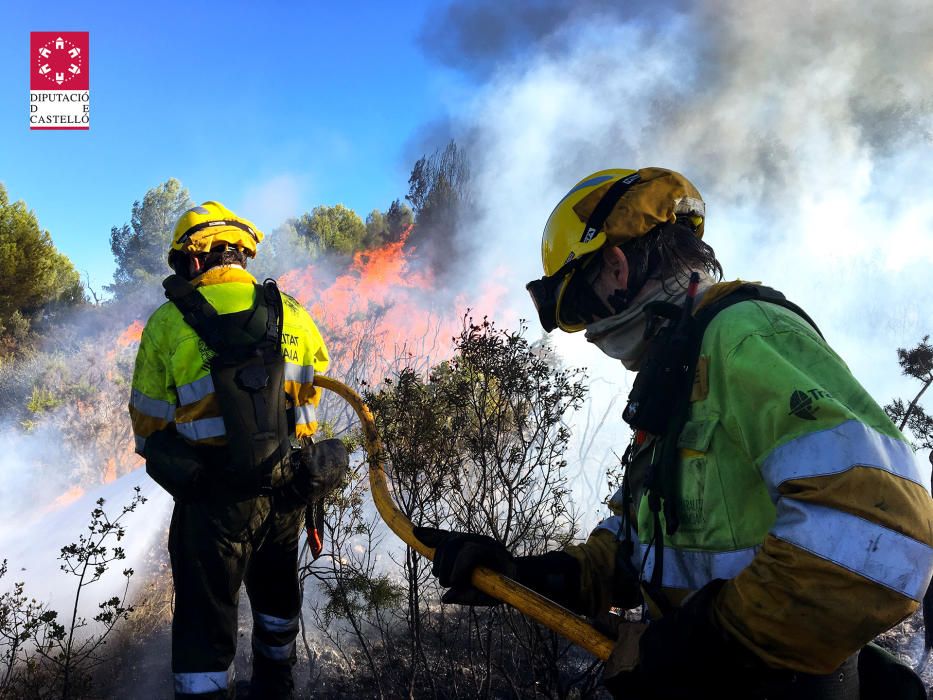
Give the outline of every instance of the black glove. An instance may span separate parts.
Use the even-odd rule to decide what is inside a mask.
[[[473,570],[478,566],[484,566],[514,579],[517,569],[515,559],[503,545],[489,536],[424,527],[414,527],[414,534],[421,542],[435,549],[432,570],[432,574],[437,577],[441,586],[451,588],[442,596],[442,602],[476,606],[490,606],[502,602],[472,587],[471,580]]]
[[[572,610],[580,611],[580,564],[574,557],[558,550],[535,556],[515,557],[502,545],[491,537],[469,533],[453,532],[432,528],[416,527],[413,532],[420,541],[436,549],[432,571],[442,586],[451,588],[443,595],[442,602],[479,606],[484,605],[495,605],[501,602],[473,587],[471,583],[472,572],[476,566],[484,566],[507,576]]]
[[[581,566],[576,558],[562,551],[553,551],[542,554],[515,558],[517,570],[515,578],[521,584],[537,592],[574,612],[586,614],[581,588]]]
[[[639,644],[639,663],[635,671],[604,679],[604,684],[617,697],[635,697],[646,688],[650,688],[653,697],[679,699],[743,697],[741,689],[748,689],[751,679],[766,670],[764,663],[719,626],[713,616],[712,605],[726,581],[716,578],[689,597],[682,606],[671,611],[662,618],[651,623],[642,635]]]
[[[193,501],[202,498],[207,490],[207,479],[208,469],[202,456],[197,449],[189,444],[175,431],[174,426],[169,427],[152,433],[147,439],[145,445],[146,470],[148,475],[173,496],[177,501]]]
[[[338,439],[327,439],[292,451],[292,462],[293,476],[281,495],[283,503],[296,507],[316,504],[341,485],[349,469],[349,455],[342,441]]]

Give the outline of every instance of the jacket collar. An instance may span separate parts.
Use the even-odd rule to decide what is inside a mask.
[[[192,280],[192,284],[196,287],[227,283],[243,283],[256,284],[256,279],[249,272],[239,266],[223,266],[213,267]]]

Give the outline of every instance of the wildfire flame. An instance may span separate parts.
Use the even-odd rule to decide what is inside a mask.
[[[57,510],[74,502],[84,495],[84,489],[79,486],[73,486],[61,494],[50,504],[45,508],[45,512]]]
[[[449,339],[457,333],[462,312],[469,306],[481,314],[498,307],[505,294],[505,286],[493,284],[475,291],[471,300],[464,294],[454,296],[440,288],[433,272],[418,269],[414,248],[405,245],[413,228],[409,227],[398,240],[375,249],[357,252],[348,270],[323,287],[321,281],[330,278],[318,263],[288,272],[278,280],[281,288],[295,297],[330,334],[340,336],[326,338],[339,375],[342,351],[351,351],[350,347],[334,347],[332,343],[342,346],[341,338],[353,340],[365,335],[378,345],[383,362],[366,368],[364,380],[379,380],[375,373],[391,365],[394,359],[403,355],[418,355],[426,362],[437,360],[449,351]]]
[[[137,319],[132,322],[125,330],[120,333],[116,340],[116,345],[121,348],[126,347],[132,343],[137,343],[140,341],[144,326],[142,322]]]
[[[422,368],[445,357],[450,351],[450,339],[458,333],[463,312],[469,306],[478,317],[493,310],[497,319],[508,322],[501,312],[501,303],[506,293],[505,285],[487,284],[469,294],[455,295],[440,287],[431,270],[419,269],[415,248],[406,244],[413,228],[409,227],[399,239],[374,249],[357,252],[348,268],[335,274],[329,261],[323,260],[285,274],[279,280],[280,287],[306,307],[322,329],[332,357],[331,374],[351,381],[360,380],[378,383],[397,361],[420,360]],[[105,483],[140,466],[141,460],[133,451],[132,440],[127,440],[124,448],[110,454],[101,466],[101,481]],[[117,360],[139,342],[145,324],[138,318],[118,334],[106,355],[108,378],[116,371]],[[61,495],[52,506],[61,507],[81,496],[82,491],[76,487]],[[495,279],[508,279],[508,271],[503,269],[494,274]],[[97,410],[93,404],[79,406],[79,412]],[[367,344],[368,352],[361,358],[359,347]]]

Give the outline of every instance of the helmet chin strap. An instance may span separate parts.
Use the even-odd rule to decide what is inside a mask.
[[[617,289],[608,296],[606,301],[607,301],[614,315],[622,312],[627,309],[631,301],[630,290],[628,289]]]

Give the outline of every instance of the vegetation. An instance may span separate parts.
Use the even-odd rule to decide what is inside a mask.
[[[926,336],[912,349],[898,348],[897,352],[902,373],[919,381],[921,385],[917,393],[909,402],[902,399],[897,399],[885,406],[885,410],[901,431],[906,431],[914,439],[916,449],[933,450],[933,416],[926,412],[920,402],[926,392],[933,383],[933,347],[930,343],[930,337]],[[933,453],[931,453],[931,464],[933,464]]]
[[[108,638],[120,622],[127,619],[134,609],[127,604],[126,596],[134,571],[128,568],[122,571],[125,582],[122,595],[108,597],[97,605],[99,612],[89,621],[78,613],[86,589],[99,581],[115,563],[126,559],[123,547],[111,545],[111,541],[119,542],[125,535],[124,516],[146,502],[137,486],[135,495],[112,520],[104,508],[105,500],[99,498],[92,512],[87,534],[80,534],[76,540],[60,549],[61,570],[76,577],[76,584],[70,614],[61,620],[58,612],[25,595],[25,582],[16,582],[11,590],[0,596],[0,698],[84,698],[90,687],[92,671],[106,660],[103,650]],[[0,563],[0,579],[7,573],[7,560]]]
[[[423,373],[405,365],[365,396],[377,420],[394,498],[403,512],[418,524],[487,533],[520,554],[541,553],[558,547],[575,535],[576,517],[567,486],[568,416],[581,407],[585,392],[581,373],[560,368],[547,349],[529,344],[523,332],[500,330],[485,318],[477,324],[466,318],[450,359]],[[341,674],[339,693],[385,697],[497,697],[502,696],[587,697],[596,693],[599,665],[558,637],[503,606],[487,609],[439,606],[440,591],[430,572],[430,562],[408,547],[389,557],[379,552],[397,551],[382,524],[364,506],[366,485],[360,473],[334,503],[327,526],[331,552],[302,570],[305,578],[317,582],[325,596],[311,611],[313,626],[337,651],[341,664],[354,672]]]
[[[915,449],[927,450],[931,466],[933,467],[933,417],[924,409],[920,402],[926,392],[933,383],[933,345],[929,343],[930,336],[924,336],[916,346],[910,349],[898,348],[897,352],[900,366],[904,375],[914,378],[920,382],[920,388],[910,401],[898,398],[885,406],[885,410],[894,423],[913,440]],[[927,666],[933,650],[933,581],[922,602],[921,613],[924,631],[924,645],[918,671],[923,672]]]
[[[110,245],[116,264],[113,284],[106,288],[116,297],[122,297],[141,286],[156,286],[167,274],[166,255],[171,243],[174,226],[181,214],[194,205],[186,188],[176,179],[171,178],[164,183],[147,191],[142,200],[133,203],[130,223],[112,227],[110,237]]]
[[[523,326],[514,332],[466,318],[443,363],[431,360],[437,338],[387,354],[381,323],[389,308],[373,305],[334,328],[322,328],[334,359],[333,375],[351,380],[387,375],[383,382],[362,386],[382,435],[393,494],[401,509],[417,524],[490,534],[520,555],[554,550],[577,535],[577,513],[568,490],[568,462],[583,461],[584,451],[568,459],[569,417],[584,404],[584,376],[559,364],[547,343],[529,343]],[[440,593],[427,560],[399,544],[372,510],[364,463],[358,462],[344,489],[329,500],[325,555],[300,569],[307,592],[302,629],[302,670],[308,686],[320,697],[523,697],[582,698],[598,696],[599,664],[562,639],[504,606],[474,609],[439,605]],[[54,460],[29,459],[37,479],[90,487],[137,467],[125,407],[134,346],[114,347],[113,341],[136,318],[163,300],[157,283],[167,272],[165,257],[175,219],[193,203],[181,182],[171,179],[151,189],[133,205],[129,223],[112,228],[110,241],[117,268],[107,301],[87,306],[77,273],[22,202],[11,204],[0,186],[0,357],[0,410],[20,436],[37,436],[54,427]],[[0,590],[0,697],[79,697],[91,692],[92,670],[105,662],[104,644],[133,611],[125,596],[108,596],[91,619],[81,619],[77,603],[108,568],[122,559],[120,517],[111,520],[99,501],[87,533],[60,551],[62,567],[76,578],[74,606],[67,616],[30,597],[23,581]],[[403,240],[437,271],[459,254],[456,231],[472,208],[469,162],[463,150],[453,142],[414,163],[405,204],[398,199],[362,218],[344,205],[318,206],[285,223],[290,238],[266,248],[291,265],[294,253],[333,260],[337,270],[356,252]],[[884,407],[919,450],[933,450],[933,417],[922,407],[933,378],[933,347],[926,336],[913,348],[897,350],[902,372],[920,382],[917,391]],[[320,406],[328,435],[337,434],[359,448],[350,408],[327,395]],[[172,599],[168,566],[163,560],[151,621],[133,619],[133,630],[163,630]],[[67,343],[26,356],[21,350],[52,327]],[[606,416],[586,418],[582,444],[589,445]],[[82,329],[67,333],[65,309],[83,310]],[[925,600],[929,629],[933,627],[933,604]],[[123,515],[143,501],[137,495]],[[603,488],[593,480],[590,497]],[[120,643],[139,644],[136,634]],[[9,570],[0,564],[0,584]]]
[[[461,250],[462,240],[456,234],[472,207],[471,176],[468,158],[464,150],[451,140],[444,149],[435,151],[431,156],[424,156],[415,163],[409,179],[409,191],[406,198],[412,205],[416,224],[411,241],[416,248],[420,249],[435,270],[443,271],[461,257],[465,251]]]
[[[384,213],[375,208],[366,218],[366,237],[363,243],[367,249],[398,241],[406,231],[410,230],[414,222],[414,214],[407,206],[396,199],[390,205]]]
[[[54,321],[61,310],[84,302],[84,294],[79,275],[70,261],[54,247],[49,232],[40,229],[36,214],[28,209],[22,200],[11,204],[5,187],[0,183],[0,360],[16,358],[34,340],[36,332]]]

